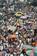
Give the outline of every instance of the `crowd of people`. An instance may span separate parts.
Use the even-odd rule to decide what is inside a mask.
[[[22,12],[24,13],[24,16],[26,16],[29,15],[29,17],[25,18],[25,20],[20,19],[20,17],[16,17],[15,15],[14,16],[10,14],[9,16],[7,16],[8,18],[6,18],[4,19],[4,22],[0,28],[0,56],[29,56],[26,54],[26,49],[23,48],[23,45],[29,45],[34,47],[37,46],[37,17],[36,17],[37,16],[37,12],[34,10],[34,7],[29,6],[29,7],[25,7],[23,10],[26,10]],[[21,53],[23,53],[22,55]],[[26,9],[26,8],[28,8]]]

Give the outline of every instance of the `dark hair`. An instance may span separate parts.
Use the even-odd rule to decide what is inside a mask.
[[[12,34],[14,33],[10,30],[7,31],[11,34]]]
[[[23,49],[22,52],[23,54],[26,53]]]

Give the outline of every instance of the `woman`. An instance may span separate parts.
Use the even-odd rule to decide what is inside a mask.
[[[26,49],[23,49],[20,55],[21,56],[28,56],[26,53]]]

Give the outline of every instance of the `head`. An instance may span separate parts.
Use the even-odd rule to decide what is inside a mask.
[[[22,53],[26,53],[26,49],[24,49],[23,48]]]

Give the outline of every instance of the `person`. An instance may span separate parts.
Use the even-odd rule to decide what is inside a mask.
[[[21,56],[28,56],[26,53],[26,49],[23,49],[20,55]]]
[[[30,56],[34,56],[34,50],[32,50],[30,54]]]

